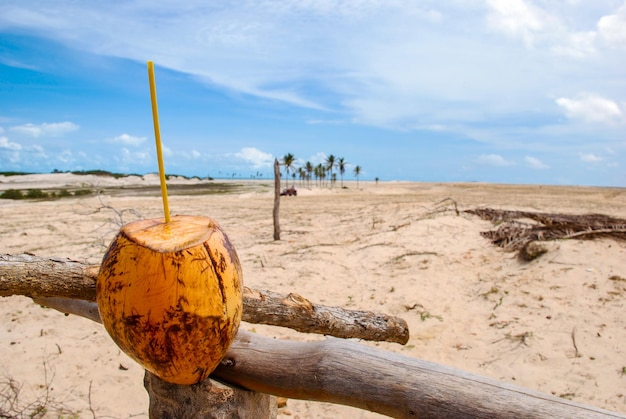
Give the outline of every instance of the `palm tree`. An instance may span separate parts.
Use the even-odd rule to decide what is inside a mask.
[[[288,182],[290,169],[293,169],[294,167],[293,165],[295,161],[295,158],[293,154],[289,153],[288,153],[283,157],[282,162],[283,166],[285,166],[286,178],[286,187],[288,187]]]
[[[345,172],[346,166],[346,162],[345,162],[343,157],[342,157],[338,159],[338,166],[341,178],[341,187],[343,190],[343,176]]]
[[[320,172],[319,165],[314,167],[314,176],[316,181],[316,185],[319,186]]]
[[[324,181],[326,171],[322,164],[320,163],[315,169],[316,173],[316,177],[319,179],[320,187],[323,185],[323,179]]]
[[[305,164],[305,170],[307,174],[307,178],[309,186],[310,188],[310,183],[311,177],[314,171],[314,168],[311,162],[309,161],[308,160]]]
[[[300,182],[301,186],[305,185],[304,184],[305,179],[307,178],[307,174],[305,168],[301,167],[299,167],[298,170],[298,175]]]
[[[336,164],[335,161],[335,156],[331,154],[326,159],[326,170],[330,172],[331,180],[331,188],[332,186],[332,180],[333,170]]]
[[[357,165],[354,169],[354,174],[357,180],[357,190],[359,186],[359,176],[361,173],[361,166]]]

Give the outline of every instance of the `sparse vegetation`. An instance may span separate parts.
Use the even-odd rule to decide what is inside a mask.
[[[500,289],[496,286],[494,285],[487,291],[480,294],[483,298],[487,299],[491,294],[495,294],[499,293]]]
[[[24,198],[31,199],[39,199],[46,198],[49,196],[47,192],[45,192],[40,189],[29,189],[26,194]]]
[[[41,418],[48,417],[77,418],[81,417],[80,411],[75,411],[60,403],[52,399],[50,392],[55,374],[50,374],[48,364],[44,360],[44,384],[40,385],[35,393],[35,400],[25,400],[22,391],[23,385],[11,377],[4,376],[0,381],[0,418]],[[90,404],[90,409],[93,411]]]
[[[7,171],[1,171],[0,174],[1,175],[9,177],[10,176],[16,176],[33,174],[34,173],[26,172]]]
[[[496,343],[504,340],[508,340],[517,343],[516,348],[522,345],[528,346],[528,340],[534,336],[533,332],[528,331],[521,333],[517,334],[513,334],[508,331],[503,338],[495,340],[491,343]]]
[[[71,192],[66,189],[62,189],[58,191],[47,191],[40,189],[29,189],[25,191],[14,189],[8,189],[0,194],[0,199],[10,199],[14,200],[31,199],[39,200],[44,199],[56,199],[89,195],[93,193],[93,191],[89,189],[82,189]]]
[[[11,199],[15,200],[24,199],[24,194],[19,190],[13,189],[9,189],[0,194],[0,198],[3,199]]]
[[[82,171],[74,171],[68,172],[75,175],[91,175],[108,177],[112,177],[117,179],[119,178],[123,178],[131,176],[135,176],[142,177],[141,175],[136,174],[132,174],[116,173],[103,170],[86,170]],[[59,173],[61,172],[56,172]]]
[[[443,321],[443,317],[439,315],[434,315],[428,311],[427,311],[423,305],[418,303],[415,303],[411,305],[404,305],[405,310],[407,311],[411,311],[413,310],[419,314],[421,321],[424,321],[431,318],[435,318],[441,321]]]

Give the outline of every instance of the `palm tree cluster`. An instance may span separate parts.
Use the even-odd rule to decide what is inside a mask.
[[[294,184],[297,176],[302,183],[306,182],[309,187],[313,179],[319,188],[327,184],[332,188],[335,184],[337,180],[337,170],[341,181],[341,188],[344,187],[343,183],[344,177],[347,167],[347,163],[343,157],[338,158],[331,154],[327,156],[324,162],[315,165],[308,161],[303,165],[299,167],[295,167],[296,159],[292,153],[288,153],[283,156],[281,163],[285,171],[285,181],[287,185],[290,175]],[[356,178],[358,188],[358,180],[363,168],[358,165],[353,168],[353,173]]]

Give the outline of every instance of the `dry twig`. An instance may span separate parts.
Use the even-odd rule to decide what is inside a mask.
[[[626,240],[626,220],[599,214],[592,214],[574,215],[519,211],[501,210],[489,208],[466,210],[465,212],[493,222],[499,225],[497,229],[480,233],[485,237],[489,239],[492,243],[509,251],[523,251],[531,242],[573,238],[584,239],[592,239],[600,237],[609,237],[622,240]],[[531,220],[532,222],[520,220]]]

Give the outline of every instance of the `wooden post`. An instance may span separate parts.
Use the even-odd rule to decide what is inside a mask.
[[[280,165],[278,159],[275,159],[274,166],[274,179],[275,179],[273,216],[274,228],[274,234],[273,236],[274,240],[280,240],[279,212],[280,202]]]
[[[149,408],[149,418],[211,419],[234,418],[247,418],[274,419],[277,415],[277,408],[276,397],[239,388],[225,385],[210,378],[194,385],[178,385],[165,382],[147,370],[144,377],[144,385],[150,397]]]

